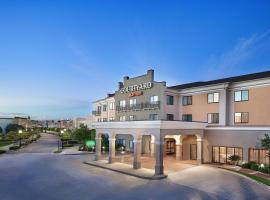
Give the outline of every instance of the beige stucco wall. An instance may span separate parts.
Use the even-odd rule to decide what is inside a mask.
[[[207,114],[210,113],[218,113],[219,111],[219,103],[214,103],[208,104],[207,99],[207,94],[195,94],[197,95],[192,95],[192,105],[183,106],[182,109],[182,114],[192,114],[192,120],[194,121],[198,121],[207,122]]]
[[[100,120],[101,118],[101,122],[104,118],[107,118],[108,121],[111,117],[115,118],[115,107],[115,105],[113,110],[111,110],[109,108],[109,104],[111,103],[115,103],[115,101],[114,97],[110,97],[94,102],[93,109],[97,111],[98,106],[101,106],[101,115],[97,116],[95,116],[93,117],[95,122],[97,122],[99,118]],[[103,105],[107,105],[107,111],[103,111]]]
[[[249,121],[248,125],[270,125],[270,87],[268,86],[269,87],[250,88],[249,91],[249,99],[248,101],[240,102],[234,102],[234,111],[237,112],[249,112]]]

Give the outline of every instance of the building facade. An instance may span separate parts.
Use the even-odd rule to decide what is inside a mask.
[[[260,140],[266,133],[270,133],[270,72],[264,72],[203,82],[196,82],[168,87],[165,82],[158,82],[154,80],[154,70],[148,70],[146,74],[141,76],[130,78],[126,75],[123,79],[123,82],[118,83],[117,91],[112,95],[107,98],[94,102],[96,120],[93,125],[96,129],[97,133],[96,159],[100,158],[101,134],[109,135],[110,141],[109,162],[113,162],[115,155],[115,140],[121,140],[133,153],[133,168],[139,168],[141,163],[140,158],[142,154],[148,154],[156,157],[155,170],[156,175],[163,174],[163,157],[169,155],[174,155],[177,160],[197,160],[198,164],[215,162],[220,163],[230,163],[229,156],[236,155],[240,156],[242,162],[254,161],[264,164],[269,163],[269,158],[266,157],[266,150],[261,149]],[[108,106],[109,102],[114,102],[114,108],[110,112],[103,108],[104,104]],[[113,116],[113,121],[108,119]]]

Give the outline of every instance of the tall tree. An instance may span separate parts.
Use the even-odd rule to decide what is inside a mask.
[[[269,160],[268,173],[270,173],[270,136],[269,134],[265,134],[265,136],[262,140],[261,138],[261,146],[267,150],[267,155]]]

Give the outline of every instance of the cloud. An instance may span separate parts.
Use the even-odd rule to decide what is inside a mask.
[[[251,61],[256,59],[266,52],[269,52],[270,48],[270,29],[260,34],[256,33],[251,36],[247,38],[240,38],[236,44],[232,48],[226,52],[218,56],[214,55],[210,56],[210,57],[204,66],[204,68],[207,74],[205,77],[210,78],[227,75],[238,70],[235,69],[245,70],[248,67],[259,67],[257,66],[251,66]],[[270,64],[270,58],[268,63]],[[264,65],[260,67],[265,67]]]

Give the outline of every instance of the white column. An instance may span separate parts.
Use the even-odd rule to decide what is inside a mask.
[[[113,163],[115,160],[115,140],[116,140],[114,136],[113,136],[109,138],[109,152],[108,163]]]
[[[156,156],[155,154],[156,159],[155,166],[155,175],[162,175],[164,174],[163,157],[164,139],[162,138],[160,139],[155,141],[155,146],[156,154],[155,152]]]
[[[140,137],[136,139],[134,139],[134,150],[133,167],[134,169],[138,169],[141,168],[141,142],[142,138]]]
[[[94,160],[96,161],[100,160],[101,154],[101,138],[102,140],[101,136],[98,136],[94,139],[96,140],[95,152],[95,156]]]
[[[182,136],[180,135],[181,136],[177,136],[175,137],[176,143],[176,160],[182,160]]]
[[[151,135],[151,157],[154,157],[155,153],[155,137]]]
[[[202,137],[198,137],[197,135],[197,164],[200,165],[203,163],[203,151],[202,153],[203,149],[203,141]]]

